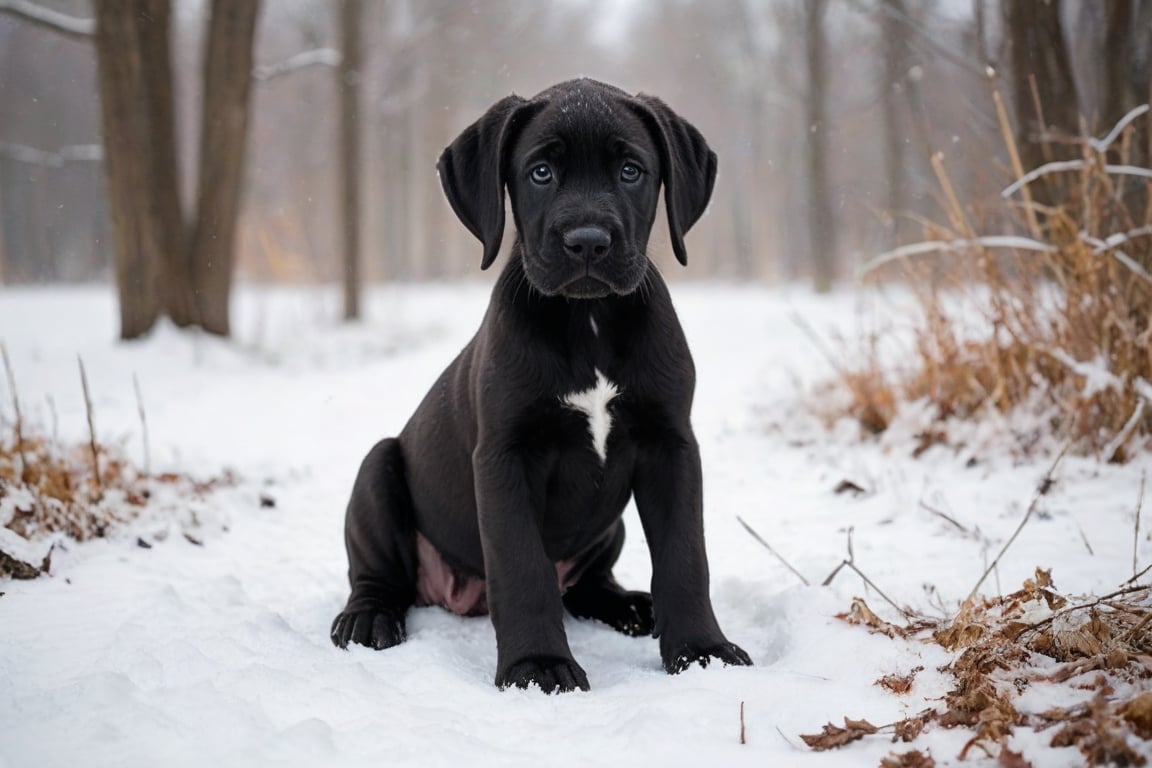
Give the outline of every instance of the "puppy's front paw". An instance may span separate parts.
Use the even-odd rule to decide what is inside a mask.
[[[716,659],[726,666],[752,666],[752,662],[747,653],[733,643],[725,642],[703,648],[698,648],[691,645],[683,645],[676,652],[666,655],[663,660],[664,667],[669,674],[677,674],[685,670],[693,664],[698,663],[702,667],[707,667],[711,660]]]
[[[350,642],[378,650],[398,645],[406,639],[405,615],[387,611],[370,610],[346,611],[338,615],[332,624],[330,636],[333,643],[339,648],[346,649]]]
[[[497,677],[496,684],[501,690],[510,687],[527,688],[534,683],[545,693],[566,692],[578,689],[585,691],[590,690],[586,673],[574,660],[560,657],[532,657],[515,663]]]
[[[582,583],[564,595],[564,604],[574,616],[603,622],[617,631],[630,636],[651,636],[654,626],[654,619],[652,599],[650,593],[639,591],[624,591],[614,587],[585,587]]]

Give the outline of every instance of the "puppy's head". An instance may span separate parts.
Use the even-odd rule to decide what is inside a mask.
[[[683,236],[704,211],[713,189],[717,160],[700,133],[658,99],[641,95],[633,97],[614,87],[583,78],[563,83],[527,100],[512,95],[500,101],[445,149],[437,165],[445,193],[457,216],[485,246],[481,267],[487,269],[497,256],[504,230],[504,191],[508,188],[527,278],[535,289],[546,295],[587,298],[629,294],[639,286],[647,267],[646,245],[663,185],[673,250],[681,264],[687,263]]]

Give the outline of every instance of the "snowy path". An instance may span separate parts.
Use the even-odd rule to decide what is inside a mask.
[[[62,441],[86,437],[75,355],[85,358],[102,440],[123,438],[130,457],[141,453],[132,373],[139,377],[147,410],[155,470],[178,469],[206,476],[232,466],[243,482],[196,505],[202,548],[175,535],[147,550],[134,544],[163,525],[150,519],[113,538],[57,552],[51,578],[0,584],[0,767],[166,765],[782,765],[871,765],[898,746],[876,736],[837,752],[809,753],[796,736],[848,716],[885,724],[933,705],[945,686],[940,649],[878,637],[834,619],[865,587],[846,571],[829,587],[805,587],[745,533],[734,518],[744,517],[815,584],[845,557],[846,529],[853,526],[856,562],[895,599],[931,611],[930,583],[950,607],[963,598],[1027,507],[1049,460],[1016,466],[1004,450],[974,444],[978,463],[941,448],[911,460],[916,424],[904,424],[878,444],[859,444],[848,424],[826,432],[801,407],[798,393],[829,374],[829,366],[790,318],[795,312],[820,331],[854,325],[854,297],[714,286],[672,287],[700,371],[695,420],[705,463],[706,524],[716,610],[726,633],[754,657],[754,669],[694,669],[675,678],[662,673],[654,639],[628,639],[592,623],[568,620],[570,643],[593,686],[591,693],[553,696],[494,689],[495,643],[490,622],[423,608],[410,614],[410,642],[386,652],[334,650],[326,634],[346,594],[341,530],[344,504],[359,460],[377,438],[398,431],[431,382],[475,329],[487,298],[486,287],[397,287],[372,293],[367,325],[350,330],[333,325],[335,293],[244,288],[238,300],[237,345],[161,330],[143,344],[114,344],[114,305],[102,289],[0,290],[0,337],[9,347],[27,420],[50,428],[53,398]],[[1142,466],[1110,467],[1071,457],[1035,519],[1014,545],[997,574],[1006,592],[1044,565],[1064,592],[1110,589],[1130,575],[1132,528]],[[629,541],[617,573],[624,584],[643,587],[650,573],[638,521],[629,511]],[[968,734],[933,730],[917,743],[944,765],[953,761]],[[1046,766],[1080,764],[1074,750],[1041,750],[1042,741],[1027,735],[1012,742]],[[879,676],[925,666],[910,694],[899,698],[872,684]],[[858,499],[832,491],[845,478],[872,491]],[[740,702],[744,702],[748,744],[738,744]],[[930,510],[941,511],[986,539],[968,535]],[[1142,540],[1141,564],[1152,561],[1152,543]],[[272,509],[259,505],[261,491],[276,498]],[[868,604],[883,614],[884,602],[871,593]]]

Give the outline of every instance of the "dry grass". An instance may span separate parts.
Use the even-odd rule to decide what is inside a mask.
[[[1125,166],[1130,132],[1150,115],[1139,113],[1107,140],[1083,139],[1081,160],[1039,168],[1005,191],[998,219],[1016,222],[1016,232],[1005,235],[982,234],[970,223],[974,214],[957,200],[940,156],[934,159],[948,221],[929,226],[927,242],[906,246],[874,259],[860,271],[864,280],[900,278],[914,293],[917,316],[910,349],[899,350],[904,364],[895,368],[882,358],[883,334],[875,333],[864,341],[860,364],[839,367],[839,379],[851,395],[847,410],[870,434],[886,431],[903,402],[928,401],[942,426],[952,419],[968,419],[992,409],[1004,412],[1040,403],[1049,416],[1048,427],[1060,439],[1110,462],[1125,462],[1145,447],[1152,432],[1152,223],[1152,180]],[[1030,184],[1045,183],[1054,206],[1039,206],[1026,194]],[[932,432],[932,442],[948,440],[946,430]]]
[[[12,416],[0,412],[0,526],[26,542],[63,537],[80,542],[105,536],[138,518],[152,503],[158,491],[166,489],[168,502],[201,498],[215,488],[234,484],[235,478],[229,471],[203,481],[181,473],[148,474],[129,459],[121,446],[98,440],[85,384],[89,439],[81,444],[61,445],[24,421],[21,414],[13,374],[4,356],[11,394]],[[20,578],[33,578],[46,572],[51,562],[28,562],[26,557],[0,548],[0,577],[6,574]]]

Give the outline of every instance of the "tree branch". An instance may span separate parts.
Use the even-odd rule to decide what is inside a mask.
[[[73,145],[62,147],[58,152],[50,152],[23,145],[0,142],[0,157],[6,157],[13,160],[47,167],[58,168],[69,162],[77,161],[96,162],[103,160],[104,155],[103,146],[99,144],[83,145]]]
[[[83,41],[91,40],[95,33],[95,20],[73,17],[25,0],[0,0],[0,13],[6,13],[29,23],[70,38]]]
[[[298,71],[316,66],[331,67],[339,67],[342,59],[340,51],[330,48],[319,48],[298,53],[281,61],[270,64],[256,66],[251,74],[256,81],[268,81]]]

